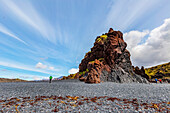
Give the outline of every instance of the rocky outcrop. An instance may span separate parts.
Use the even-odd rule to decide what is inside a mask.
[[[127,45],[125,41],[124,43],[123,36],[123,34],[119,31],[114,31],[111,27],[109,31],[109,32],[97,37],[95,41],[94,45],[88,53],[87,52],[84,58],[81,62],[79,66],[79,75],[80,73],[79,79],[87,83],[98,83],[108,81],[117,82],[121,83],[126,82],[128,83],[133,82],[148,83],[148,81],[144,78],[136,74],[133,69],[130,59],[130,54],[128,50],[126,49]]]
[[[143,65],[140,70],[138,66],[134,67],[132,66],[135,73],[142,76],[143,77],[147,79],[149,79],[149,77],[145,72]]]
[[[89,70],[88,75],[85,81],[87,83],[100,83],[100,76],[102,71],[103,65],[99,60],[95,59],[95,61],[93,62],[89,62],[87,66],[88,70]]]

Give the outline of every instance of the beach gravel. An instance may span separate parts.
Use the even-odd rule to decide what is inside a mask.
[[[19,112],[25,113],[30,112],[44,112],[48,113],[55,112],[83,112],[81,113],[88,112],[101,113],[108,112],[130,112],[128,113],[135,112],[170,112],[170,84],[153,84],[129,83],[125,83],[119,84],[121,83],[106,82],[98,84],[86,84],[77,80],[67,80],[63,81],[53,81],[51,84],[47,82],[29,82],[7,83],[0,83],[0,112],[4,113]]]

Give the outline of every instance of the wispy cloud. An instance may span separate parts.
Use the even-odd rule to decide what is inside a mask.
[[[25,74],[21,76],[19,76],[19,78],[27,80],[40,80],[49,79],[49,77],[42,76],[38,75],[33,75]]]
[[[121,0],[119,1],[113,1],[112,5],[110,6],[110,10],[106,17],[106,19],[105,23],[107,27],[109,27],[107,26],[113,27],[117,29],[121,29],[121,31],[124,31],[135,23],[135,21],[139,21],[139,18],[143,16],[148,10],[152,9],[155,5],[156,4],[159,2],[155,0],[149,0],[151,1],[145,0]]]
[[[8,29],[0,23],[0,32],[1,32],[19,41],[25,44],[25,45],[29,45],[27,43],[15,35]]]
[[[54,70],[54,67],[49,67],[49,70]]]
[[[9,71],[7,69],[3,69],[0,71]]]
[[[0,73],[0,77],[4,78],[8,78],[13,79],[18,78],[26,80],[39,80],[48,79],[50,78],[46,75],[47,76],[43,76],[34,74],[28,74],[22,73],[10,72],[6,72],[4,73]],[[55,75],[54,77],[56,77]],[[4,75],[5,74],[7,75]],[[13,76],[14,75],[16,76]]]
[[[39,32],[43,37],[44,38],[54,43],[56,42],[56,37],[55,30],[48,21],[47,21],[38,13],[30,2],[26,1],[22,2],[19,6],[14,2],[10,0],[2,0],[1,3],[2,4],[6,5],[8,8],[8,13],[13,13],[14,16],[15,14],[15,18],[17,18],[25,23],[25,24],[30,26],[36,30],[39,31]]]
[[[46,57],[42,58],[39,59],[43,60],[47,60],[48,58],[49,57]]]
[[[128,43],[128,49],[130,48],[132,56],[132,60],[136,61],[137,65],[144,61],[146,56],[149,61],[149,58],[145,55],[143,59],[137,51],[131,49],[132,48],[136,48],[139,52],[144,51],[144,46],[141,42],[141,40],[144,40],[145,44],[151,45],[146,39],[151,36],[152,29],[160,25],[162,20],[169,17],[169,13],[165,13],[169,10],[168,0],[121,0],[122,1],[115,0],[109,1],[111,0],[102,1],[104,0],[94,0],[86,2],[82,4],[82,1],[79,2],[75,1],[68,2],[66,3],[61,0],[52,1],[38,0],[0,0],[0,23],[3,23],[0,27],[0,33],[2,40],[0,40],[0,65],[4,65],[5,69],[10,69],[11,76],[16,76],[11,71],[13,70],[18,71],[17,73],[21,72],[32,75],[40,74],[42,76],[49,76],[49,74],[58,76],[65,75],[76,72],[78,65],[86,52],[92,47],[96,36],[101,34],[107,31],[111,27],[116,30],[118,29],[123,32],[128,32],[127,35],[130,37]],[[46,67],[45,69],[35,67],[39,62]],[[9,71],[1,71],[0,76],[4,73]],[[152,45],[156,45],[160,47],[155,41]],[[30,44],[29,46],[25,46],[24,43]],[[156,52],[153,48],[149,50]],[[18,42],[22,44],[14,43],[13,41]],[[149,65],[153,63],[150,60],[149,62],[151,63],[146,65]],[[166,54],[162,58],[166,59]],[[137,37],[134,39],[130,36]],[[167,48],[163,47],[166,49],[161,51],[166,51]],[[75,67],[75,70],[70,68]],[[145,53],[151,55],[152,57],[151,53]],[[145,31],[146,28],[149,31]],[[140,45],[136,44],[140,42]],[[131,32],[128,31],[134,30]],[[158,61],[156,56],[157,59],[154,61]],[[141,61],[139,59],[143,60]]]
[[[0,60],[0,65],[3,66],[14,68],[25,70],[30,71],[38,72],[48,74],[55,75],[59,75],[55,72],[58,70],[54,70],[53,72],[46,70],[39,69],[31,66],[26,65],[16,62],[5,60],[1,61]]]

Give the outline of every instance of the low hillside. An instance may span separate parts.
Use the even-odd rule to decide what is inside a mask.
[[[145,73],[151,78],[169,78],[170,80],[170,62],[168,63],[163,64],[148,68],[145,69]]]
[[[10,79],[4,78],[0,78],[0,82],[28,82],[26,80],[22,80],[17,78],[18,79]]]
[[[61,79],[61,80],[72,79],[78,79],[80,75],[78,74],[80,73],[74,73],[76,74],[71,74],[67,76],[63,76]]]

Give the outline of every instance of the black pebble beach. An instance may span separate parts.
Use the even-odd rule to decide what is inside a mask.
[[[82,113],[87,112],[102,113],[113,112],[117,113],[122,112],[130,113],[135,112],[163,112],[165,113],[170,112],[170,84],[152,84],[130,83],[125,83],[119,84],[121,83],[106,82],[98,84],[86,84],[77,80],[64,80],[62,81],[54,81],[50,84],[47,82],[33,82],[11,83],[0,83],[0,112],[4,113],[19,112],[21,113],[34,112],[38,113],[43,112],[49,113],[53,112],[57,112],[61,113],[66,112],[78,112]]]

